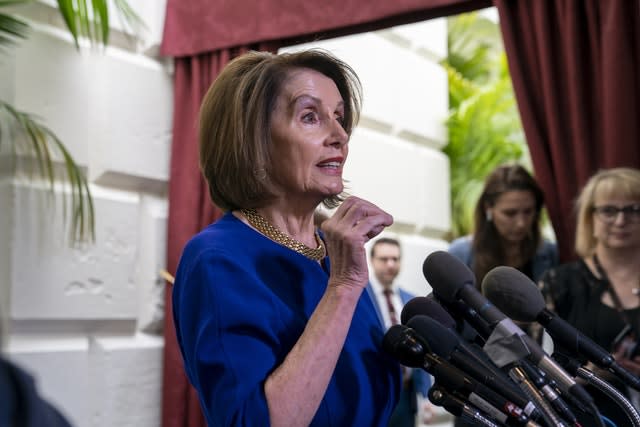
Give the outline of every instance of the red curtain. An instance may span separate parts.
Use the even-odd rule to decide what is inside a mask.
[[[169,203],[167,265],[168,271],[175,275],[182,248],[191,237],[222,214],[210,201],[207,185],[200,172],[198,157],[197,119],[201,101],[210,85],[225,65],[234,57],[250,48],[258,50],[275,50],[279,47],[274,44],[264,44],[234,49],[226,49],[206,54],[176,58],[175,63],[174,92],[173,136],[169,188]],[[177,345],[171,306],[171,288],[165,294],[166,311],[164,329],[165,344],[164,351],[163,374],[162,418],[164,427],[206,427],[195,391],[189,384],[184,372],[182,357]]]
[[[439,17],[491,6],[492,0],[324,0],[320,3],[307,2],[295,0],[188,0],[168,0],[161,52],[169,56],[183,56],[215,51],[225,48],[272,40],[292,40],[298,41],[362,32]]]
[[[515,92],[536,175],[546,195],[548,212],[558,240],[561,258],[565,261],[573,258],[574,226],[573,203],[581,187],[597,169],[620,166],[640,167],[640,123],[638,116],[640,97],[640,5],[639,1],[597,0],[538,0],[532,1],[494,0],[499,12],[502,32]]]

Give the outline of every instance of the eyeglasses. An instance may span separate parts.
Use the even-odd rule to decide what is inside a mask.
[[[619,213],[623,213],[626,220],[636,223],[640,221],[640,204],[626,205],[628,206],[619,207],[612,205],[593,206],[593,211],[598,218],[603,222],[607,224],[610,224],[616,221]]]

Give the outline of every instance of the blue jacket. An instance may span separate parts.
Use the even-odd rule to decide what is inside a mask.
[[[534,282],[539,281],[544,273],[549,269],[558,265],[558,254],[556,244],[545,239],[536,253],[532,262],[532,273]],[[469,268],[473,268],[472,237],[468,235],[454,240],[450,245],[448,251],[450,253],[466,264]]]
[[[209,427],[234,426],[269,426],[269,413],[264,387],[265,380],[283,361],[299,338],[326,290],[330,269],[328,257],[319,263],[287,248],[258,233],[229,213],[191,239],[185,248],[178,268],[172,295],[174,322],[187,376],[197,391]],[[363,292],[356,307],[349,330],[329,384],[310,426],[352,427],[357,426],[386,427],[392,412],[398,401],[401,384],[401,370],[398,362],[382,350],[383,335],[373,304]]]

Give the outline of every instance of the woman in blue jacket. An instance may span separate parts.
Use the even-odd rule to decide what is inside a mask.
[[[204,98],[200,118],[200,165],[213,201],[226,214],[192,238],[183,251],[172,295],[175,326],[187,376],[197,391],[201,406],[209,426],[386,426],[400,393],[400,365],[382,350],[383,333],[371,300],[364,291],[369,280],[364,244],[393,222],[392,216],[366,200],[344,196],[342,174],[348,151],[349,137],[359,115],[360,89],[358,78],[349,66],[324,51],[314,50],[279,55],[263,52],[249,52],[234,59],[222,71]],[[314,223],[314,212],[321,203],[337,209],[319,230]]]
[[[455,239],[450,245],[449,252],[465,263],[475,274],[478,289],[486,273],[497,266],[508,266],[516,268],[537,282],[547,270],[559,264],[556,244],[542,238],[540,227],[540,216],[544,200],[543,193],[535,180],[524,167],[517,165],[503,165],[494,170],[486,179],[485,186],[474,211],[474,234]],[[532,336],[539,337],[539,331],[533,323],[519,325]],[[464,427],[476,425],[460,417],[456,417],[454,427]]]
[[[494,170],[486,179],[485,186],[474,211],[474,225],[473,234],[456,239],[450,245],[449,252],[461,260],[474,271],[478,287],[488,271],[497,266],[510,266],[520,270],[535,282],[539,280],[545,271],[558,264],[557,246],[542,237],[540,227],[540,216],[544,201],[543,193],[536,181],[526,169],[520,165],[503,165]]]

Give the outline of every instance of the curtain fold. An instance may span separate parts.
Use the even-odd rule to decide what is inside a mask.
[[[161,51],[164,55],[177,56],[193,55],[229,47],[273,40],[296,40],[292,44],[314,39],[331,37],[369,31],[468,11],[491,6],[491,0],[334,0],[324,0],[321,5],[293,0],[236,0],[232,1],[212,0],[168,0]]]
[[[183,57],[175,59],[173,131],[169,189],[169,200],[167,262],[167,270],[174,276],[184,246],[193,235],[221,216],[222,212],[210,202],[207,184],[200,172],[198,154],[198,115],[201,101],[212,82],[228,62],[236,56],[250,49],[275,51],[278,47],[277,43],[255,45],[222,50],[200,55]],[[170,286],[165,294],[164,347],[162,405],[162,427],[206,427],[195,391],[190,385],[185,375],[182,358],[177,344],[172,312],[171,291]]]
[[[611,0],[538,0],[534,1],[494,0],[499,12],[502,33],[515,92],[536,175],[545,193],[548,213],[558,240],[561,260],[567,261],[575,257],[573,248],[575,224],[574,201],[583,184],[597,169],[621,166],[640,167],[640,122],[637,118],[640,92],[640,21],[639,2]]]

